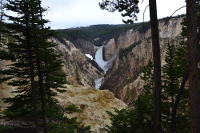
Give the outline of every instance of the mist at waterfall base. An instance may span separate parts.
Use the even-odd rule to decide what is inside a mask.
[[[115,58],[115,57],[112,58],[108,61],[104,61],[103,56],[103,46],[102,46],[98,48],[95,54],[95,59],[94,59],[97,63],[99,66],[100,67],[104,70],[104,74],[106,74],[107,70],[110,68],[112,63]],[[102,81],[103,77],[102,77],[98,79],[95,79],[95,88],[98,89],[99,89],[102,83]]]

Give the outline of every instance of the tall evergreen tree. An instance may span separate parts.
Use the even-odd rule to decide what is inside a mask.
[[[167,43],[169,44],[167,44],[165,60],[166,64],[163,66],[162,71],[163,75],[164,74],[163,78],[164,76],[163,82],[165,90],[164,88],[164,90],[167,95],[168,96],[164,96],[168,99],[166,100],[170,100],[171,106],[172,107],[174,103],[175,98],[175,94],[177,91],[179,84],[178,77],[178,73],[176,68],[176,64],[174,59],[175,55],[175,46],[172,44]]]
[[[166,51],[165,62],[167,63],[163,66],[162,71],[163,75],[162,79],[163,85],[162,99],[163,103],[162,110],[163,110],[162,114],[163,118],[163,126],[166,130],[170,130],[170,132],[179,132],[186,131],[190,128],[188,126],[184,126],[185,122],[184,124],[180,121],[187,121],[189,124],[188,117],[188,110],[185,108],[188,108],[188,95],[188,91],[184,89],[184,94],[183,92],[184,86],[179,88],[180,82],[183,72],[179,72],[181,71],[185,71],[185,69],[180,69],[180,62],[177,62],[178,58],[176,54],[176,53],[180,54],[176,50],[174,45],[168,43]],[[187,65],[185,65],[186,67],[187,69]],[[187,77],[186,80],[187,82]],[[181,95],[181,100],[180,98]]]
[[[41,0],[9,0],[5,7],[6,9],[17,13],[17,16],[6,15],[10,22],[10,23],[5,24],[6,29],[5,31],[14,41],[7,43],[7,50],[0,50],[0,58],[4,60],[10,60],[13,62],[7,67],[9,68],[0,72],[6,75],[6,77],[0,80],[4,81],[9,79],[9,85],[16,86],[17,88],[15,92],[16,96],[12,98],[6,98],[5,102],[11,105],[6,109],[5,114],[7,118],[14,119],[18,119],[35,120],[35,126],[36,132],[39,132],[38,120],[43,119],[44,128],[44,132],[47,132],[46,117],[46,109],[44,108],[57,108],[56,100],[52,97],[56,95],[56,91],[64,92],[58,88],[61,88],[65,86],[62,86],[66,83],[65,78],[66,74],[62,73],[61,69],[62,65],[62,62],[59,57],[62,55],[55,54],[54,48],[57,44],[47,40],[51,37],[56,33],[52,31],[51,32],[50,27],[43,27],[49,21],[42,19],[41,15],[45,10],[41,6]],[[34,110],[35,116],[31,115]],[[40,108],[42,111],[42,115],[40,115]],[[52,113],[48,112],[49,116]],[[50,109],[47,110],[51,111]]]
[[[176,64],[174,60],[175,54],[175,46],[168,43],[166,51],[165,62],[167,63],[163,66],[162,70],[163,76],[163,91],[162,96],[163,104],[162,108],[163,112],[161,113],[165,114],[163,116],[163,122],[164,126],[162,126],[168,129],[170,128],[170,121],[171,111],[175,101],[175,94],[177,93],[179,85],[178,75],[177,75],[178,73],[176,68]]]

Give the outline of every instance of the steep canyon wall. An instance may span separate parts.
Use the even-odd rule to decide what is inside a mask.
[[[115,96],[126,102],[130,101],[129,95],[134,99],[136,99],[138,94],[142,92],[143,81],[138,79],[141,72],[141,68],[146,65],[149,60],[152,60],[152,54],[151,33],[149,28],[145,33],[140,33],[138,30],[131,29],[119,35],[118,39],[110,39],[104,48],[105,50],[105,57],[108,61],[113,55],[117,55],[117,57],[113,64],[112,68],[108,71],[104,78],[104,82],[100,89],[107,89],[113,92]],[[183,17],[177,18],[171,18],[165,25],[165,21],[159,21],[159,31],[160,41],[161,55],[162,65],[165,63],[164,60],[167,43],[172,43],[178,46],[181,39],[182,39],[180,34],[181,32],[181,24]]]
[[[87,87],[95,87],[94,79],[95,79],[99,78],[103,76],[103,72],[102,70],[95,67],[96,63],[85,56],[85,55],[80,49],[76,48],[74,44],[67,40],[65,40],[66,43],[64,44],[55,39],[53,39],[54,42],[58,44],[60,44],[54,49],[59,53],[63,55],[62,57],[61,57],[63,61],[63,70],[67,75],[66,79],[70,85],[71,84],[75,85],[78,84]],[[88,43],[90,42],[78,40],[85,44],[86,49],[92,44]],[[90,48],[92,49],[87,51],[89,52],[84,52],[90,54],[94,54],[94,48]],[[84,48],[81,49],[84,50]]]

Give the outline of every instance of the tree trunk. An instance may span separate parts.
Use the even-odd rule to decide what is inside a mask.
[[[188,48],[188,53],[189,71],[189,92],[190,110],[190,115],[192,132],[195,133],[200,133],[200,115],[199,102],[198,79],[198,53],[197,40],[197,36],[196,17],[196,0],[188,0],[186,1],[187,5],[187,11],[186,15],[187,23],[187,30]]]
[[[30,31],[28,27],[29,27],[28,21],[30,16],[29,16],[30,14],[28,13],[28,6],[27,4],[23,5],[26,7],[27,11],[27,12],[25,12],[26,29],[26,37],[27,45],[27,49],[29,60],[29,65],[30,73],[31,83],[32,95],[33,101],[34,115],[35,129],[35,133],[39,133],[39,129],[38,114],[37,99],[36,92],[36,88],[34,78],[34,66],[33,61],[32,57],[33,59],[32,49],[31,51],[32,46],[31,42]]]
[[[140,96],[138,96],[138,109],[139,121],[139,125],[142,125],[143,123],[143,118],[144,120],[143,116],[142,107],[140,99]]]
[[[187,69],[181,83],[181,85],[179,89],[178,94],[177,94],[175,102],[172,109],[171,121],[171,125],[172,125],[170,129],[170,133],[174,133],[175,132],[176,124],[176,118],[177,110],[181,96],[183,92],[185,85],[186,81],[187,83],[188,77],[188,69]]]
[[[39,57],[37,54],[37,61],[38,73],[39,79],[40,93],[41,97],[42,111],[42,115],[43,123],[44,133],[48,133],[47,123],[46,118],[46,113],[45,98],[45,91],[43,81],[43,75],[42,75],[40,63],[41,63],[39,59]]]
[[[154,71],[154,119],[153,132],[155,133],[159,133],[161,130],[161,69],[160,52],[159,37],[158,26],[157,13],[156,0],[149,0],[150,10],[150,17],[151,31],[152,41],[153,53]]]
[[[41,56],[40,54],[36,52],[37,64],[37,74],[39,78],[39,83],[40,95],[41,105],[42,113],[43,125],[44,131],[42,132],[47,133],[48,133],[48,130],[46,118],[46,113],[45,98],[45,91],[44,86],[43,75],[41,65],[42,61],[41,63],[40,56]],[[38,42],[34,43],[38,46],[35,48],[36,51],[39,51],[38,47],[39,47],[39,43]],[[37,35],[34,35],[34,37],[37,41],[36,37],[37,39]],[[34,18],[34,14],[32,14],[32,18]],[[34,23],[31,24],[34,25]]]

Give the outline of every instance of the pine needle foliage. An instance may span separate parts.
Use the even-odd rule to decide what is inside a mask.
[[[49,28],[51,27],[45,27],[45,24],[49,22],[44,19],[42,14],[47,10],[41,7],[41,0],[8,0],[5,6],[5,9],[16,13],[18,15],[6,15],[8,22],[4,24],[5,28],[1,31],[8,35],[13,40],[2,44],[6,48],[1,48],[0,53],[0,59],[5,60],[11,61],[11,65],[10,63],[5,70],[1,70],[0,72],[3,76],[0,80],[1,82],[8,81],[8,85],[17,88],[14,92],[15,96],[11,98],[5,98],[4,102],[9,104],[8,108],[4,112],[4,117],[10,120],[20,120],[27,121],[27,124],[35,123],[35,132],[39,133],[39,129],[45,133],[50,132],[56,132],[60,131],[65,132],[66,129],[72,133],[76,131],[81,126],[79,122],[76,122],[76,118],[70,119],[64,117],[63,113],[58,105],[58,101],[54,98],[59,93],[65,92],[64,88],[65,88],[64,84],[66,84],[66,74],[62,72],[62,66],[61,55],[56,53],[54,49],[58,45],[49,39],[56,33]]]

